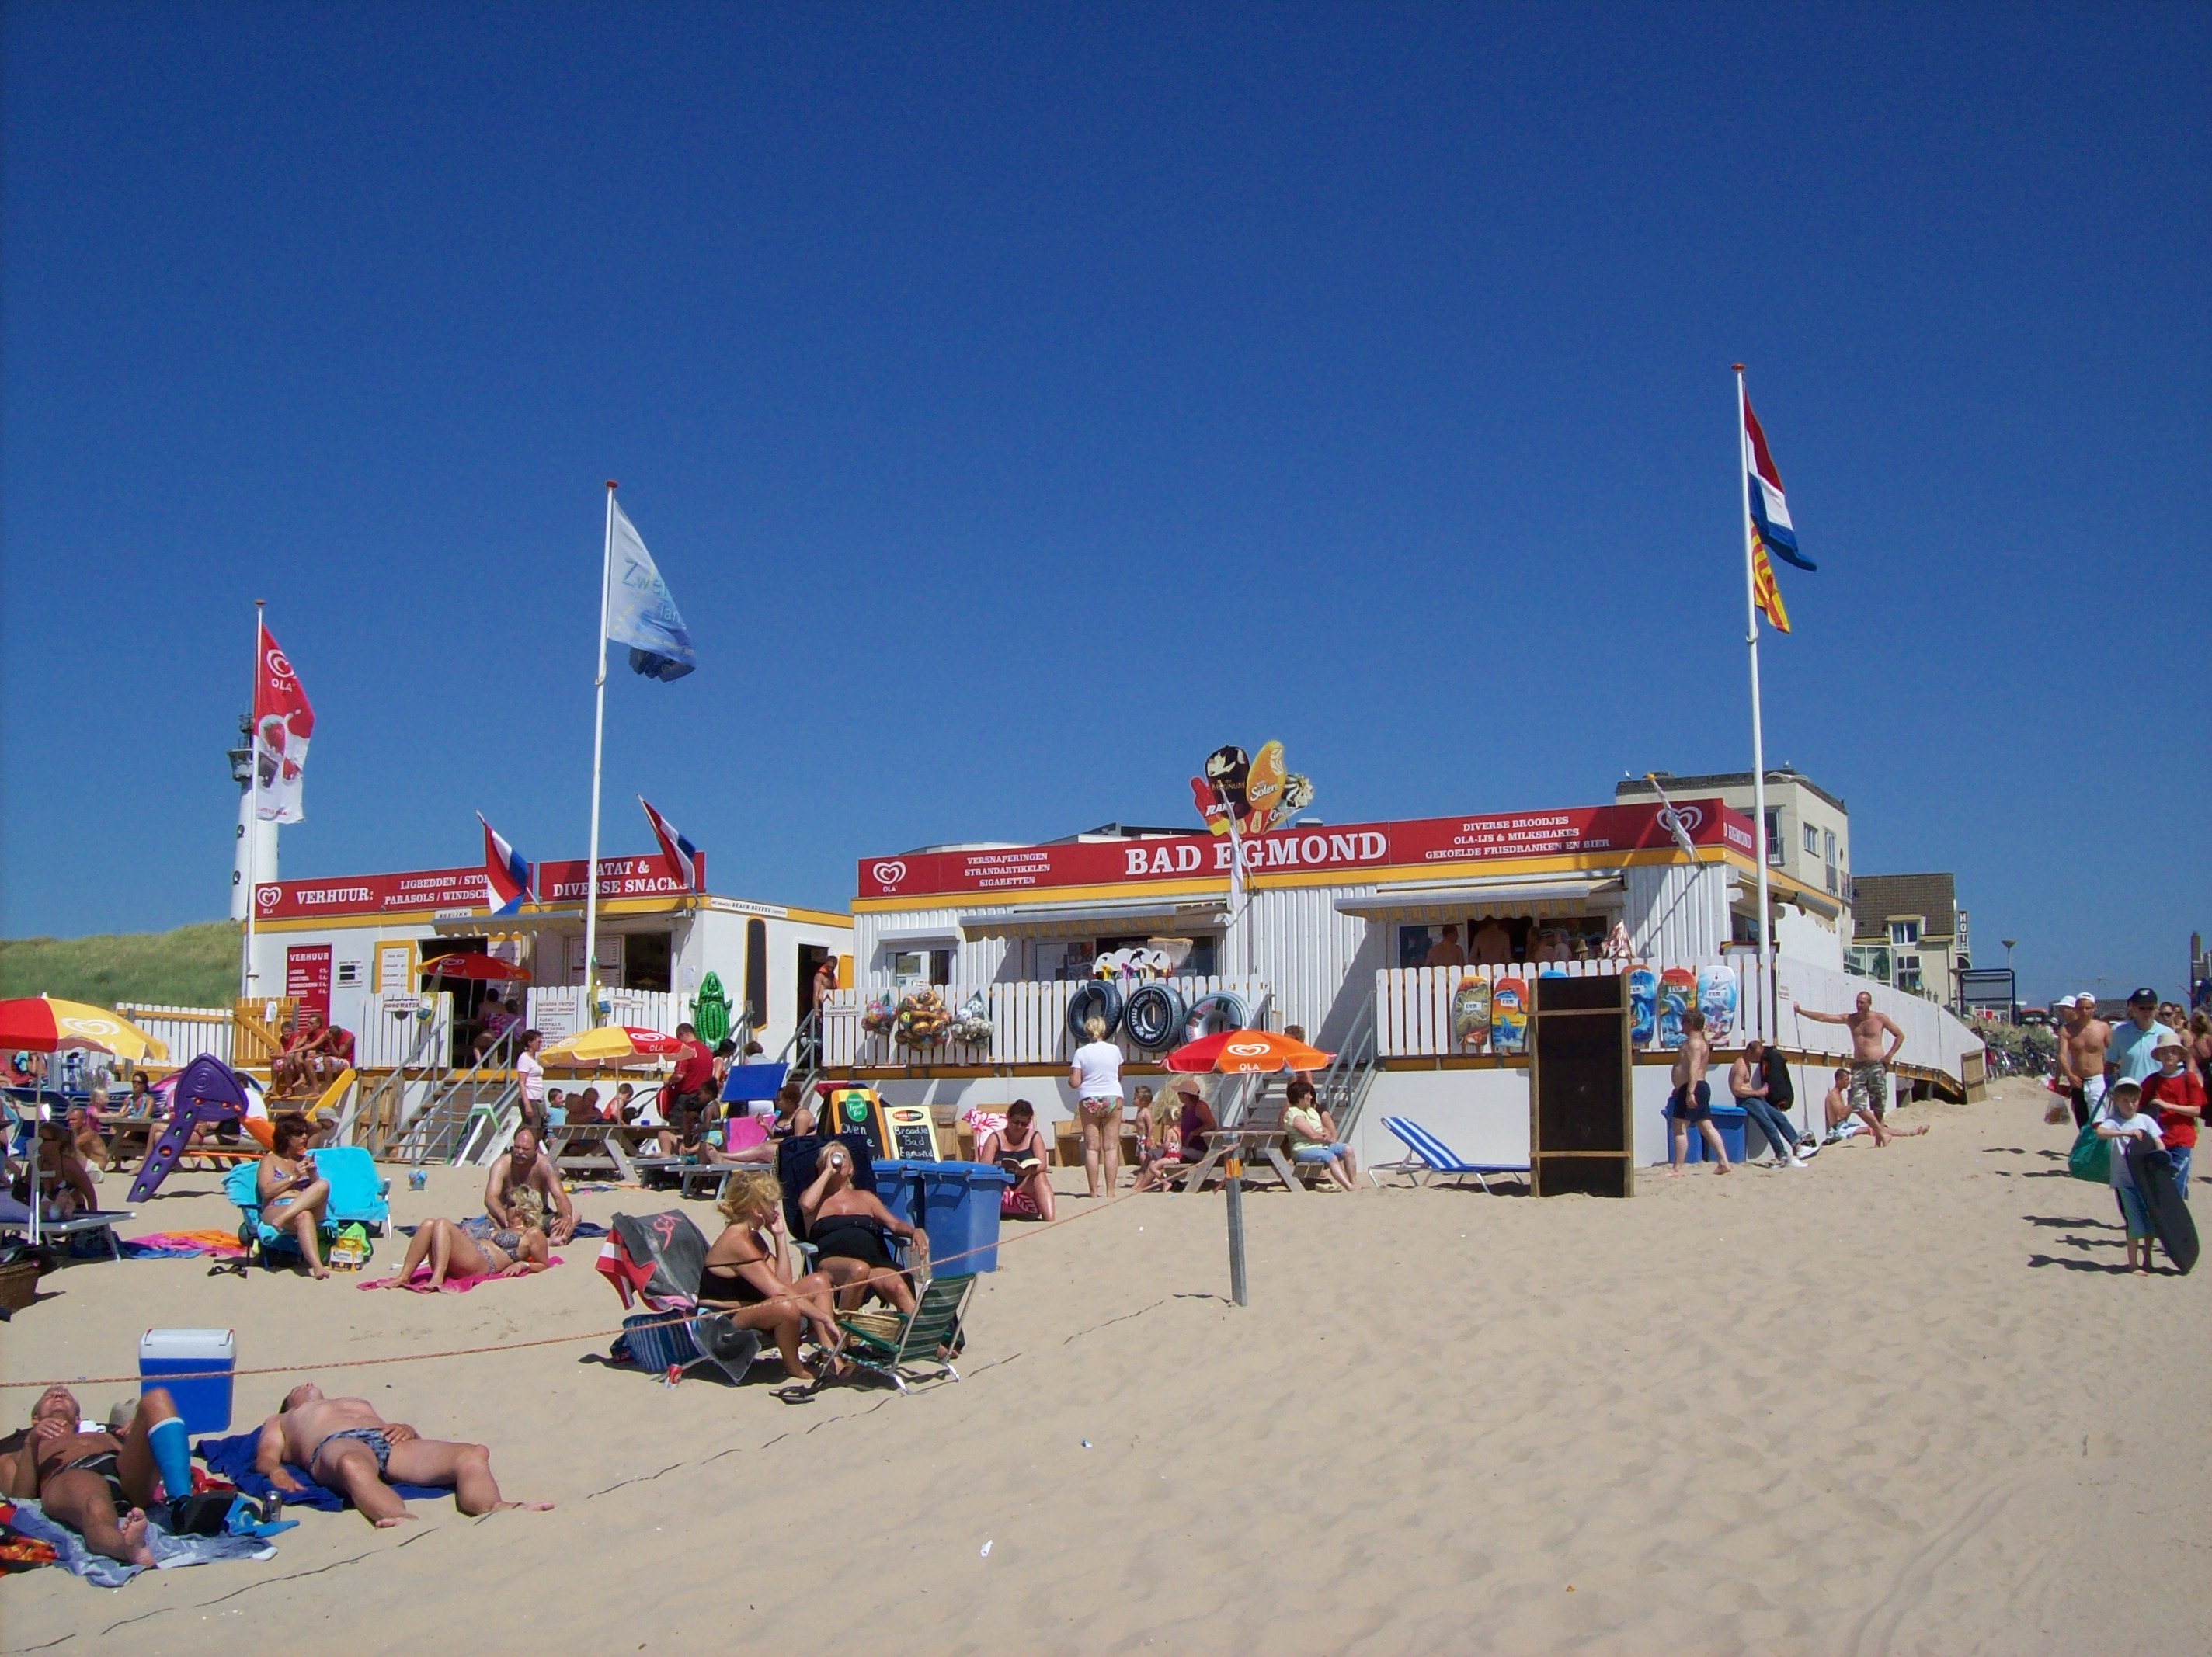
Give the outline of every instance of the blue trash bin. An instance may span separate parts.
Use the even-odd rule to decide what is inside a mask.
[[[914,1224],[920,1190],[920,1176],[917,1170],[930,1164],[893,1159],[876,1162],[873,1168],[877,1181],[875,1194],[890,1213],[901,1221]]]
[[[901,1183],[920,1199],[919,1212],[903,1215],[928,1233],[933,1266],[948,1276],[996,1270],[1001,1195],[1012,1183],[1011,1176],[996,1166],[967,1162],[903,1162]]]
[[[1711,1108],[1713,1125],[1718,1132],[1730,1162],[1738,1163],[1744,1162],[1747,1113],[1739,1106],[1715,1102]],[[1689,1129],[1684,1159],[1686,1164],[1710,1160],[1710,1148],[1701,1132],[1693,1123]],[[1671,1100],[1662,1112],[1668,1122],[1668,1158],[1670,1162],[1674,1110]]]

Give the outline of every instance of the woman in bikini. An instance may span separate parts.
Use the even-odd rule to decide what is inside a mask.
[[[450,1276],[464,1279],[483,1277],[518,1277],[547,1270],[550,1264],[550,1246],[542,1226],[529,1225],[497,1230],[480,1240],[451,1220],[434,1217],[417,1227],[398,1275],[385,1283],[385,1288],[436,1292]],[[428,1259],[431,1274],[426,1284],[413,1283],[414,1273]]]
[[[734,1326],[773,1333],[789,1381],[811,1387],[820,1381],[842,1380],[850,1374],[851,1365],[836,1353],[843,1339],[836,1325],[831,1280],[819,1272],[793,1280],[784,1271],[772,1223],[782,1200],[777,1179],[765,1169],[746,1168],[731,1174],[718,1207],[727,1224],[706,1254],[697,1292],[700,1304],[725,1313]],[[830,1354],[819,1381],[799,1360],[799,1342],[811,1326],[816,1342]]]
[[[1170,1092],[1156,1099],[1139,1118],[1139,1171],[1132,1188],[1133,1194],[1155,1189],[1168,1189],[1184,1169],[1180,1121],[1181,1096]]]
[[[1049,1223],[1054,1217],[1054,1193],[1046,1169],[1047,1141],[1035,1126],[1033,1106],[1027,1100],[1017,1100],[1009,1107],[1006,1127],[988,1134],[978,1149],[978,1161],[1003,1168],[1016,1181],[1008,1194],[1012,1206],[1005,1211],[1029,1211]]]
[[[884,1238],[885,1232],[907,1240],[917,1258],[927,1259],[927,1234],[890,1214],[873,1193],[860,1189],[851,1182],[851,1152],[834,1139],[817,1152],[817,1176],[799,1198],[807,1241],[816,1247],[821,1273],[837,1287],[840,1308],[856,1311],[871,1290],[902,1315],[911,1315],[916,1304],[912,1287],[891,1255]]]
[[[306,1118],[297,1111],[278,1114],[272,1125],[272,1150],[261,1160],[255,1181],[262,1223],[276,1230],[293,1233],[313,1278],[322,1280],[331,1276],[319,1253],[319,1228],[330,1196],[329,1184],[317,1176],[307,1145],[310,1134]]]

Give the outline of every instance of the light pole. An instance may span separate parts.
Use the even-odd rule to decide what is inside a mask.
[[[2017,1026],[2019,1020],[2019,1011],[2016,977],[2010,980],[2009,1005],[2010,1009],[2010,1022]],[[2011,938],[2002,938],[2001,942],[2007,951],[2007,969],[2009,975],[2012,972],[2012,952],[2018,940]]]

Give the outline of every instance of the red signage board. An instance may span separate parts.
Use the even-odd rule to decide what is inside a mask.
[[[1241,841],[1244,866],[1252,875],[1340,870],[1348,883],[1374,878],[1380,870],[1444,871],[1454,866],[1522,859],[1671,849],[1675,842],[1660,822],[1657,804],[1630,804],[1327,827],[1291,827]],[[860,899],[945,894],[981,896],[1031,889],[1228,877],[1232,853],[1228,839],[1211,835],[915,853],[860,861],[856,891]],[[1751,855],[1753,840],[1749,819],[1715,799],[1681,803],[1679,812],[1692,841],[1698,846],[1726,846]]]
[[[286,956],[285,995],[297,1002],[297,1028],[301,1030],[320,1029],[329,1024],[332,954],[331,944],[289,947]]]
[[[374,917],[402,913],[448,910],[489,911],[489,900],[481,865],[461,868],[261,883],[256,889],[257,913],[262,920],[320,917]],[[599,859],[600,899],[682,894],[686,889],[663,854]],[[545,903],[580,902],[585,896],[586,860],[572,859],[538,865],[538,898]]]

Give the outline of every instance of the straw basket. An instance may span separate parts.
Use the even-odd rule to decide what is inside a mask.
[[[37,1282],[44,1269],[42,1263],[36,1260],[21,1260],[0,1265],[0,1308],[11,1313],[26,1308],[32,1304],[35,1297]]]

